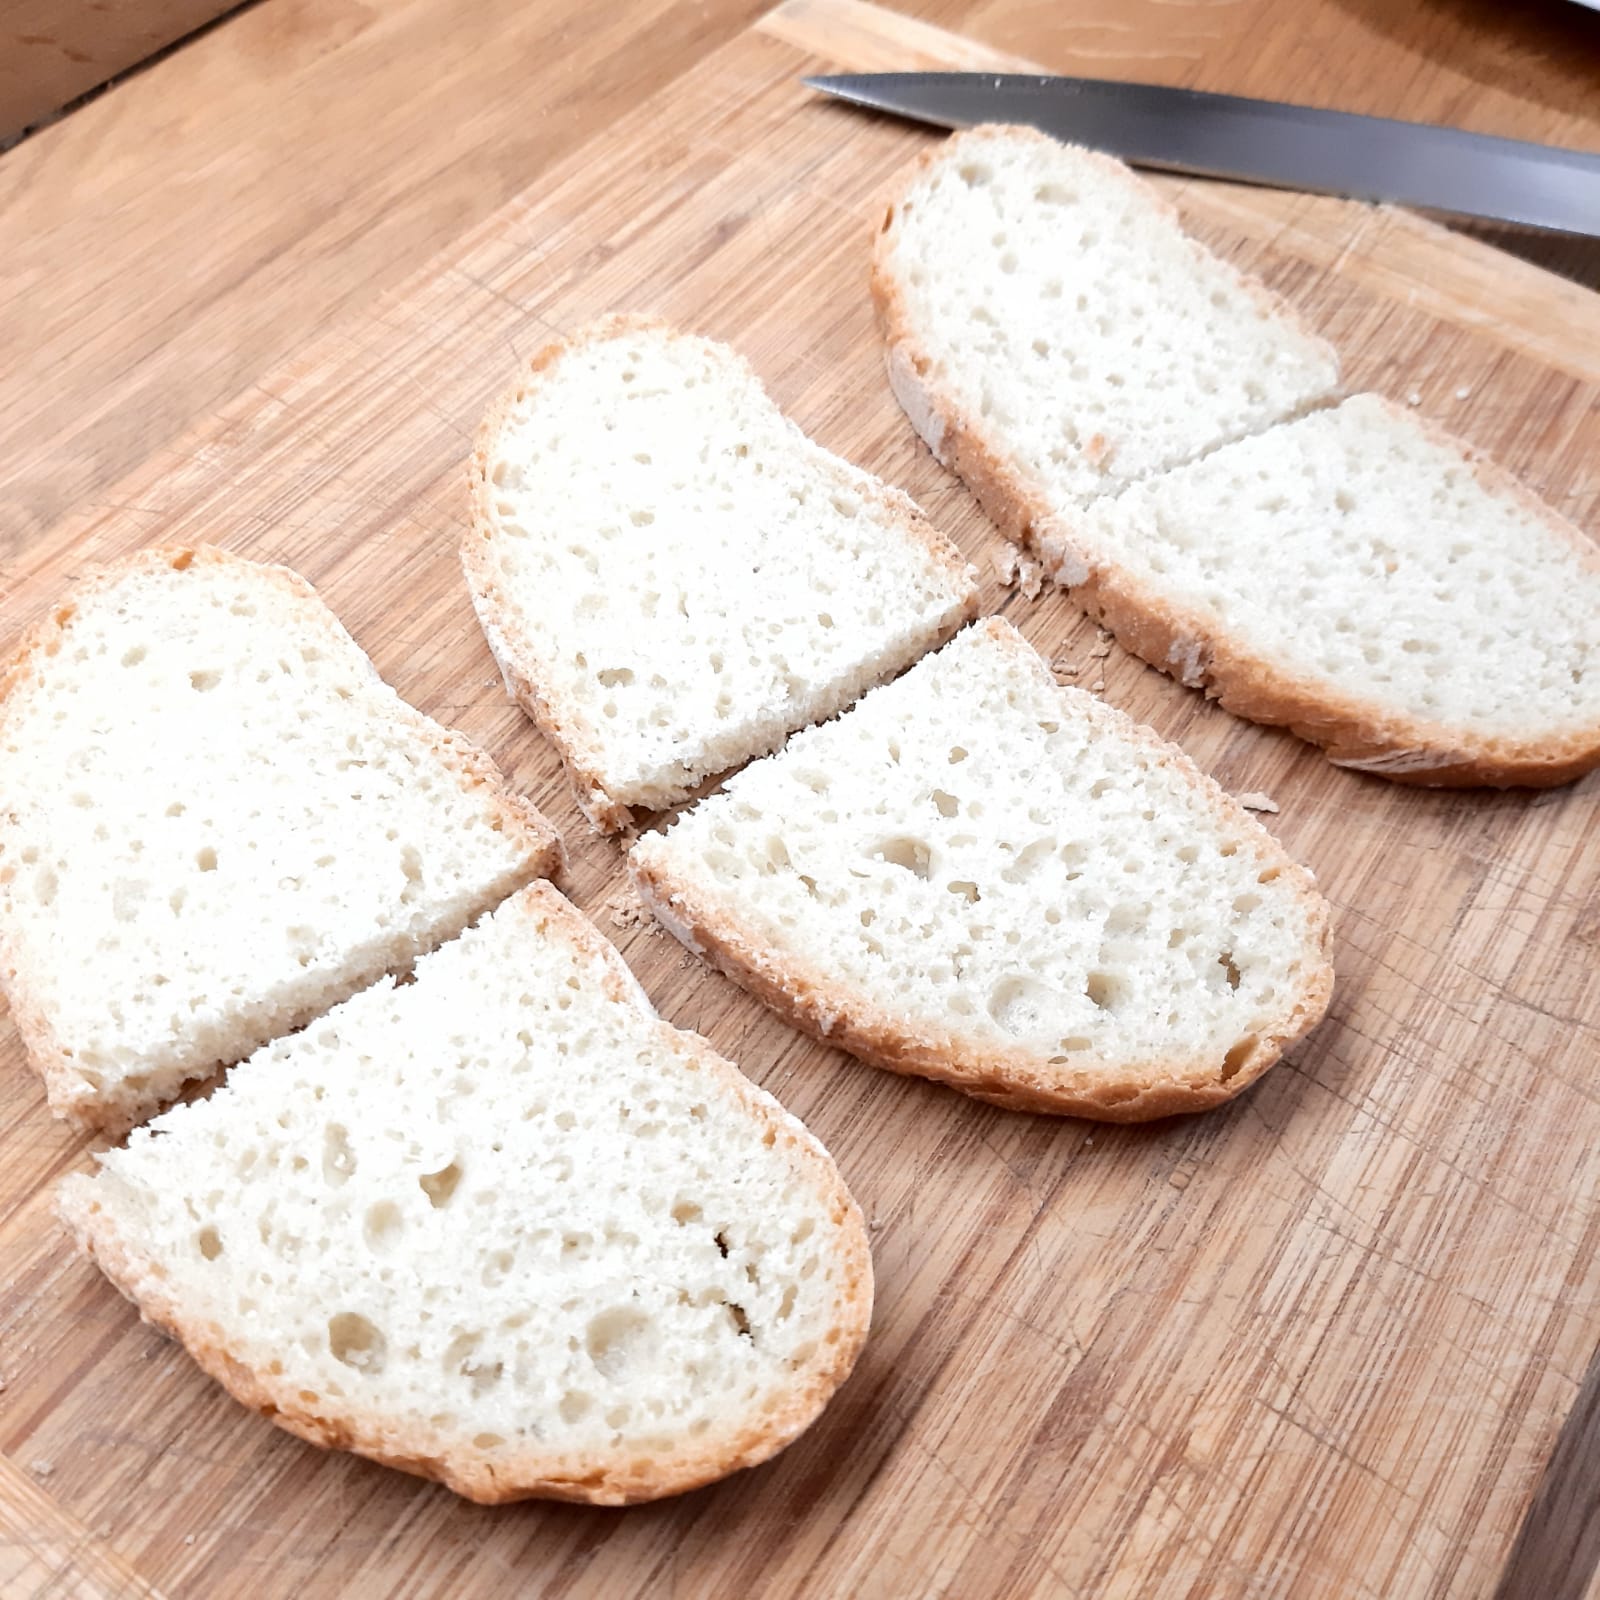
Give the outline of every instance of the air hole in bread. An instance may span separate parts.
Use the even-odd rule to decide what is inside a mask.
[[[368,1248],[377,1254],[393,1249],[400,1239],[404,1225],[401,1213],[397,1205],[391,1201],[380,1201],[368,1207],[364,1218],[363,1235]]]
[[[1104,1010],[1113,1010],[1121,1003],[1124,993],[1124,983],[1116,975],[1103,971],[1090,972],[1085,980],[1084,991],[1088,999],[1098,1008]]]
[[[324,1129],[324,1138],[322,1167],[324,1179],[330,1186],[338,1187],[346,1183],[356,1170],[356,1158],[350,1146],[346,1129],[335,1122]]]
[[[1258,1047],[1259,1041],[1255,1035],[1247,1035],[1232,1046],[1226,1053],[1221,1074],[1221,1081],[1225,1083],[1235,1077]]]
[[[651,1320],[638,1306],[628,1305],[611,1307],[590,1319],[585,1332],[585,1348],[589,1358],[601,1376],[614,1381],[623,1378],[630,1369],[649,1356],[652,1341]]]
[[[1011,864],[1001,870],[1001,880],[1011,884],[1022,884],[1036,876],[1044,864],[1056,851],[1056,840],[1052,835],[1032,841],[1013,857]]]
[[[328,1348],[335,1359],[357,1371],[373,1377],[383,1372],[387,1360],[387,1344],[383,1333],[366,1317],[354,1312],[342,1312],[330,1319],[327,1326]]]
[[[208,1225],[200,1229],[196,1237],[197,1246],[203,1258],[209,1261],[213,1261],[223,1254],[223,1246],[217,1227]]]
[[[462,1175],[462,1170],[459,1164],[453,1161],[437,1171],[420,1176],[418,1182],[434,1208],[439,1209],[448,1205],[459,1185]]]
[[[1035,1034],[1048,1027],[1049,1020],[1061,1010],[1062,998],[1056,990],[1038,980],[1023,976],[1014,976],[1003,979],[992,988],[988,1002],[988,1012],[997,1025],[1014,1036],[1023,1037]]]
[[[881,841],[868,852],[870,857],[910,872],[919,879],[926,879],[929,875],[932,853],[926,841],[908,836],[897,836]]]

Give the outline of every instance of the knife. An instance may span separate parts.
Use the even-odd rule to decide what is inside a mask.
[[[809,77],[805,84],[858,105],[950,128],[990,122],[1029,124],[1057,137],[1109,152],[1137,166],[1375,201],[1391,201],[1460,216],[1488,219],[1572,234],[1600,236],[1600,155],[1424,124],[1169,87],[1087,79],[1016,74],[913,72]]]

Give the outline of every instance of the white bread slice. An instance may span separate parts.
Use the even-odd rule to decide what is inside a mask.
[[[862,1219],[826,1152],[793,1117],[697,1037],[659,1022],[618,955],[553,888],[537,883],[418,966],[409,987],[385,980],[233,1070],[209,1100],[176,1107],[61,1187],[61,1212],[113,1282],[236,1397],[298,1436],[440,1480],[468,1498],[491,1503],[536,1496],[617,1504],[683,1491],[772,1456],[812,1421],[848,1373],[867,1331],[872,1299],[871,1264]]]
[[[1361,395],[1131,487],[1091,508],[1063,535],[1053,574],[1074,585],[1073,598],[1139,655],[1245,718],[1289,726],[1340,764],[1408,783],[1549,785],[1568,781],[1600,764],[1600,548],[1502,471],[1473,457],[1468,447],[1376,395]]]
[[[184,1082],[244,1056],[456,932],[518,887],[560,865],[561,842],[546,820],[504,788],[495,765],[477,748],[404,704],[305,581],[288,571],[204,548],[148,550],[86,579],[25,642],[0,679],[0,983],[53,1109],[85,1125],[122,1130],[176,1094]]]
[[[657,808],[681,802],[703,779],[777,746],[790,730],[831,714],[944,639],[977,611],[975,574],[906,496],[820,448],[777,410],[746,363],[728,348],[640,319],[614,316],[542,351],[525,377],[489,411],[472,467],[473,525],[461,555],[484,632],[513,695],[560,750],[583,811],[606,832],[628,826],[631,807]]]
[[[911,422],[938,459],[962,477],[1006,536],[1047,551],[1051,525],[1080,504],[1294,415],[1328,398],[1338,387],[1338,356],[1281,299],[1183,234],[1173,207],[1120,162],[1020,127],[980,126],[955,135],[925,155],[891,202],[876,241],[872,289],[885,339],[890,381]]]
[[[1207,1108],[1238,1094],[1323,1016],[1332,990],[1328,909],[1307,872],[1179,750],[1087,693],[1057,686],[1044,663],[1009,623],[993,618],[974,627],[830,724],[796,735],[781,753],[750,766],[662,833],[641,836],[629,858],[642,893],[667,928],[802,1028],[883,1068],[935,1078],[1002,1106],[1127,1122]]]

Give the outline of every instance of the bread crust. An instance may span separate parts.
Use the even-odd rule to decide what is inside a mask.
[[[545,687],[553,674],[537,640],[517,633],[498,582],[492,553],[498,529],[492,462],[501,437],[539,379],[573,351],[635,332],[677,339],[688,337],[658,318],[627,313],[607,315],[542,348],[520,377],[491,403],[478,431],[467,469],[471,524],[459,553],[477,616],[509,694],[558,751],[581,812],[600,831],[611,834],[631,828],[635,810],[649,810],[684,800],[716,770],[695,771],[670,794],[613,793],[606,785],[597,730],[578,706],[561,700]],[[919,543],[964,598],[959,611],[940,628],[926,648],[934,648],[978,614],[979,593],[969,567],[954,545],[932,525],[908,495],[864,472],[846,486],[876,504],[904,536]],[[729,349],[728,355],[755,378],[744,358]],[[777,746],[751,752],[752,759]]]
[[[752,1137],[783,1153],[839,1231],[844,1258],[837,1319],[778,1404],[721,1431],[686,1440],[671,1454],[645,1460],[624,1444],[599,1452],[484,1452],[468,1439],[342,1406],[330,1398],[307,1406],[293,1372],[275,1375],[259,1370],[217,1322],[189,1316],[168,1286],[162,1265],[133,1246],[96,1195],[94,1180],[80,1173],[58,1188],[58,1212],[85,1251],[150,1324],[180,1340],[200,1367],[243,1404],[310,1444],[349,1451],[391,1467],[437,1481],[470,1500],[489,1505],[534,1498],[619,1506],[686,1492],[773,1457],[811,1424],[852,1370],[869,1330],[873,1301],[873,1273],[865,1224],[831,1157],[803,1125],[700,1037],[656,1020],[652,1024],[675,1054],[693,1061],[749,1115]],[[514,898],[526,915],[604,965],[606,994],[653,1014],[621,956],[549,883],[535,882]]]
[[[898,186],[875,242],[871,289],[883,337],[890,384],[913,427],[941,463],[962,479],[1002,534],[1034,555],[1077,605],[1111,631],[1123,647],[1246,720],[1285,728],[1324,750],[1331,763],[1405,784],[1438,787],[1549,787],[1568,783],[1600,765],[1600,727],[1560,729],[1510,739],[1418,717],[1298,673],[1256,650],[1196,607],[1183,607],[1160,595],[1089,546],[1068,507],[1057,506],[1004,455],[982,419],[971,414],[937,378],[889,259],[899,201],[927,168],[947,158],[952,143],[998,131],[1015,138],[1055,143],[1033,129],[985,126],[967,131],[925,153]],[[1489,493],[1514,500],[1599,571],[1600,557],[1589,539],[1507,473],[1437,427],[1423,424],[1430,437],[1461,454]],[[1178,225],[1177,208],[1111,158],[1084,152],[1140,189]],[[1240,275],[1266,310],[1299,324],[1299,317],[1279,296]]]
[[[973,1047],[952,1032],[913,1027],[884,1004],[884,997],[840,981],[790,952],[776,950],[751,917],[699,894],[695,883],[676,876],[635,847],[628,862],[641,896],[666,929],[799,1029],[885,1070],[933,1079],[1008,1109],[1076,1116],[1124,1124],[1208,1109],[1233,1097],[1259,1077],[1323,1018],[1332,996],[1330,911],[1311,878],[1258,823],[1176,748],[1150,730],[1106,706],[1124,737],[1155,755],[1165,768],[1180,774],[1220,818],[1256,837],[1264,865],[1290,881],[1307,917],[1309,962],[1291,1004],[1220,1060],[1198,1057],[1159,1058],[1127,1065],[1086,1057],[1071,1066],[1052,1066],[1037,1054],[1020,1048]],[[979,626],[1048,677],[1036,653],[1010,624],[993,617]]]
[[[286,567],[257,563],[213,546],[151,547],[99,568],[80,580],[20,641],[0,672],[0,733],[5,728],[15,696],[44,685],[50,659],[61,649],[81,603],[131,576],[165,567],[177,571],[217,569],[248,570],[252,582],[271,585],[304,606],[302,625],[318,632],[332,651],[359,654],[376,681],[381,681],[374,666],[306,579]],[[0,921],[0,988],[9,1002],[30,1066],[42,1078],[51,1110],[83,1129],[118,1135],[139,1124],[170,1098],[170,1093],[155,1089],[105,1096],[84,1079],[20,968],[14,929]],[[425,736],[434,754],[454,773],[464,792],[481,791],[500,832],[517,840],[526,853],[528,877],[552,877],[564,870],[565,854],[560,835],[531,803],[512,792],[490,756],[465,736],[440,726],[396,697],[406,719]],[[285,1033],[313,1019],[320,1007],[285,1023]],[[0,864],[0,882],[8,881],[17,868]],[[4,822],[3,798],[0,794],[0,822]]]

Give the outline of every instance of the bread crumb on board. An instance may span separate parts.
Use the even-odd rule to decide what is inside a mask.
[[[1280,808],[1271,796],[1261,791],[1249,791],[1238,796],[1239,804],[1245,809],[1258,812],[1278,813]]]
[[[1035,600],[1043,589],[1044,567],[1031,557],[1014,549],[1008,549],[992,557],[993,569],[998,582],[1005,586],[1016,586],[1024,599]]]
[[[29,1470],[34,1476],[42,1479],[50,1477],[55,1469],[53,1462],[45,1458],[37,1458],[29,1463]]]
[[[660,931],[660,927],[630,885],[624,885],[602,903],[611,926],[621,929],[644,927],[651,932]]]
[[[1089,648],[1084,660],[1076,663],[1063,653],[1056,656],[1049,663],[1052,673],[1058,680],[1079,678],[1092,664],[1104,660],[1110,653],[1113,641],[1112,633],[1101,629],[1096,640]],[[1103,669],[1087,687],[1094,693],[1102,693],[1106,686]]]

